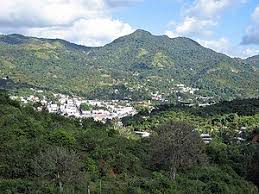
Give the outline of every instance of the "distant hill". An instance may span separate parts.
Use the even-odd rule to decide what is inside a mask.
[[[248,60],[233,59],[225,55],[204,47],[191,39],[182,37],[172,39],[166,36],[155,36],[148,32],[143,30],[138,30],[131,34],[120,38],[102,47],[87,47],[81,46],[58,39],[42,39],[31,37],[27,37],[17,34],[0,36],[0,76],[4,77],[8,76],[14,81],[47,88],[53,90],[71,92],[92,97],[105,98],[117,98],[130,97],[136,99],[148,98],[152,92],[160,91],[158,92],[169,94],[172,87],[176,84],[182,83],[188,86],[199,88],[202,94],[216,96],[221,99],[226,99],[256,97],[259,95],[259,83],[259,75],[258,70],[248,63],[254,64]]]
[[[255,65],[256,68],[259,69],[259,55],[255,55],[257,56],[253,56],[246,59],[246,62],[251,64]]]

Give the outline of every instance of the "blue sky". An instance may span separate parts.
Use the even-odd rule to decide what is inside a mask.
[[[256,9],[259,5],[259,1],[255,0],[240,1],[236,0],[237,1],[224,1],[230,4],[215,12],[212,19],[218,23],[211,27],[212,34],[208,35],[192,33],[183,33],[172,35],[172,37],[177,36],[187,36],[196,40],[207,46],[219,51],[226,53],[232,56],[247,57],[255,54],[259,54],[259,47],[257,42],[247,44],[243,44],[242,38],[247,34],[247,29],[251,26],[255,25],[252,16]],[[167,0],[160,0],[158,4],[156,0],[150,0],[148,1],[143,1],[133,6],[122,9],[119,11],[114,12],[114,16],[130,24],[135,28],[143,28],[155,34],[165,34],[167,30],[174,32],[176,27],[180,25],[186,16],[192,17],[192,14],[185,14],[186,9],[191,9],[198,1],[191,0],[187,1]],[[213,45],[216,41],[222,48],[217,48],[218,46]],[[207,16],[198,18],[201,20]],[[171,21],[174,25],[170,26]],[[208,29],[205,25],[204,30]],[[196,24],[200,24],[198,20]],[[219,41],[224,40],[226,41]]]
[[[232,56],[245,58],[259,53],[259,0],[154,0],[11,0],[7,1],[2,1],[0,5],[0,34],[20,33],[25,35],[49,38],[60,38],[68,40],[72,42],[89,46],[98,46],[106,44],[119,37],[131,33],[137,29],[143,29],[157,35],[167,34],[170,37],[185,36],[194,39],[204,46]]]

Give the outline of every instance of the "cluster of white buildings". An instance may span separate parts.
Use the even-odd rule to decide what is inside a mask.
[[[176,92],[188,93],[193,94],[196,93],[194,92],[200,90],[198,88],[194,88],[186,86],[183,84],[176,84],[176,87],[175,88],[171,88]]]
[[[151,93],[152,99],[153,100],[164,102],[168,102],[167,98],[166,100],[165,98],[165,94],[164,93],[160,94],[159,91],[155,91],[157,92]]]
[[[194,88],[186,86],[183,84],[178,84],[174,85],[171,89],[171,94],[176,93],[190,93],[188,94],[193,95],[196,93],[194,92],[199,90],[198,88]],[[167,101],[166,96],[168,96],[168,94],[162,93],[158,92],[160,91],[156,91],[151,93],[152,100],[163,102],[168,102],[168,99]],[[177,100],[180,102],[181,101],[181,97],[179,95]]]
[[[195,92],[200,90],[198,89],[200,88],[193,88],[180,83],[181,84],[175,84],[171,89],[170,93],[173,94],[186,94],[184,95],[177,95],[177,102],[183,103],[190,107],[194,106],[198,105],[196,106],[204,107],[209,106],[215,103],[213,100],[213,97],[205,97],[200,95]],[[162,93],[158,92],[160,91],[156,91],[151,93],[152,100],[157,101],[159,101],[165,103],[169,102],[169,100],[165,98],[169,97],[168,96],[168,94]]]
[[[46,97],[42,95],[40,99],[37,95],[31,95],[27,97],[23,97],[11,96],[11,99],[20,101],[24,104],[33,103],[31,104],[38,103],[39,105],[37,108],[38,111],[42,111],[44,108],[48,110],[48,112],[52,113],[56,113],[64,116],[80,118],[93,118],[97,121],[102,121],[104,122],[109,119],[113,119],[118,118],[120,119],[127,116],[132,116],[138,113],[129,101],[123,101],[113,100],[109,101],[93,100],[88,100],[81,97],[64,95],[65,94],[53,94],[55,100],[50,100]],[[81,109],[81,104],[85,104],[89,106],[89,110],[85,110]]]
[[[35,103],[39,103],[43,105],[47,105],[47,101],[45,97],[42,99],[41,100],[38,96],[32,95],[31,95],[27,97],[11,96],[9,97],[13,100],[16,100],[21,102],[22,104]]]

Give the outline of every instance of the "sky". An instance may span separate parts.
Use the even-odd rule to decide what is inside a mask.
[[[0,34],[10,34],[17,33],[29,36],[34,36],[44,38],[61,38],[79,44],[87,46],[102,46],[121,36],[129,34],[133,32],[137,29],[144,29],[156,35],[166,35],[172,38],[182,36],[191,38],[203,45],[216,51],[224,53],[232,57],[239,57],[244,58],[259,54],[259,0],[0,0]]]

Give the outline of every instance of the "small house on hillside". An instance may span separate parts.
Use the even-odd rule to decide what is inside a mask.
[[[204,143],[209,144],[212,140],[211,136],[209,135],[211,134],[201,134],[200,136],[204,142]]]
[[[135,131],[135,134],[143,138],[147,138],[150,137],[151,134],[149,132]]]

